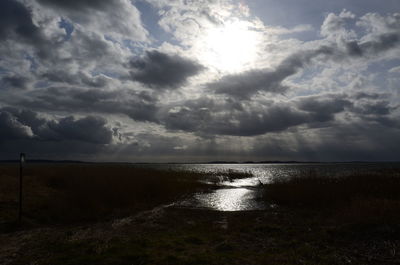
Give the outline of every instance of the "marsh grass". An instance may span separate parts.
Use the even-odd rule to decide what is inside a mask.
[[[212,189],[213,185],[207,184],[199,180],[212,179],[211,183],[216,184],[222,180],[232,180],[252,176],[251,172],[242,172],[231,170],[223,170],[215,172],[198,172],[190,170],[184,170],[158,169],[146,167],[135,166],[128,164],[59,164],[28,164],[24,170],[24,213],[25,221],[36,223],[64,223],[86,221],[95,221],[124,216],[140,211],[150,209],[158,205],[169,203],[201,190]],[[14,220],[17,215],[18,181],[19,164],[1,164],[0,169],[0,223],[5,221]]]
[[[134,167],[130,165],[116,164],[34,164],[24,169],[24,217],[35,222],[43,223],[88,221],[111,218],[118,216],[122,216],[153,207],[160,204],[171,202],[190,193],[207,187],[198,181],[204,174],[186,171],[161,170],[146,168]],[[16,216],[16,210],[18,191],[18,165],[9,164],[0,166],[0,203],[1,211],[0,218],[4,221]]]
[[[381,172],[361,173],[338,177],[338,176],[333,177],[318,175],[316,172],[312,171],[305,175],[286,179],[277,179],[264,186],[265,197],[275,203],[291,207],[315,209],[321,212],[327,211],[332,212],[339,220],[359,222],[398,222],[400,218],[400,172],[393,170],[382,170]]]

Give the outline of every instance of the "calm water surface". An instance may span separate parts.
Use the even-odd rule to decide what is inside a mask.
[[[176,203],[182,207],[199,208],[204,208],[222,211],[232,211],[259,210],[275,206],[273,205],[267,205],[260,199],[262,194],[259,188],[261,183],[263,184],[268,183],[277,178],[287,178],[297,176],[306,176],[310,174],[315,174],[330,177],[334,177],[350,175],[355,173],[372,172],[378,172],[384,169],[400,169],[400,163],[302,163],[295,163],[291,164],[149,164],[140,166],[164,169],[181,170],[187,170],[205,173],[205,177],[204,182],[210,181],[206,176],[218,177],[218,172],[231,170],[241,172],[248,172],[252,173],[253,177],[228,181],[221,178],[217,183],[219,187],[211,192],[199,193],[193,194],[192,198]]]

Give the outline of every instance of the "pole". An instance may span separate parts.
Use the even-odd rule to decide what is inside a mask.
[[[21,223],[22,219],[22,199],[23,189],[23,164],[25,161],[25,155],[26,154],[22,153],[20,155],[20,163],[19,180],[19,205],[18,218],[18,222]]]

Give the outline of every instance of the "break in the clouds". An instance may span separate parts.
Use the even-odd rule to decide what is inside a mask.
[[[200,1],[122,0],[103,1],[97,0],[72,1],[56,0],[2,0],[0,7],[0,159],[16,158],[19,152],[27,152],[30,157],[102,161],[140,161],[277,160],[330,161],[369,160],[399,160],[396,148],[400,143],[400,4],[392,1],[377,3],[371,0],[340,1],[303,4],[293,0],[267,1],[204,0]]]

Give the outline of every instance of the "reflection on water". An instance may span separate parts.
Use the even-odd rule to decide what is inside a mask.
[[[195,194],[192,198],[181,203],[181,206],[199,208],[207,208],[222,211],[232,211],[255,210],[259,210],[264,208],[264,205],[259,201],[255,200],[257,196],[257,191],[245,188],[221,188],[209,193],[199,193]]]
[[[177,204],[186,207],[205,208],[223,211],[235,211],[265,209],[265,206],[261,200],[254,200],[260,195],[259,183],[266,184],[275,179],[289,178],[295,176],[307,176],[313,173],[331,177],[340,176],[344,176],[356,173],[368,172],[369,173],[385,169],[400,168],[400,163],[319,163],[315,164],[311,163],[299,163],[291,164],[286,164],[174,164],[140,165],[146,167],[179,170],[187,170],[205,173],[204,183],[219,187],[219,189],[210,192],[194,194],[190,199]],[[254,177],[239,179],[235,179],[231,181],[222,179],[215,180],[215,176],[222,171],[229,171],[231,170],[238,172],[250,172]]]
[[[254,177],[251,178],[237,179],[230,181],[223,181],[219,184],[222,186],[239,187],[252,187],[256,186],[260,184],[260,180],[258,178]]]
[[[232,189],[219,189],[212,193],[196,194],[194,199],[201,205],[205,207],[217,210],[224,211],[233,211],[250,210],[254,210],[262,208],[255,200],[255,191],[243,188],[234,188]]]
[[[227,171],[231,170],[239,172],[250,172],[255,176],[254,183],[258,183],[258,179],[265,184],[270,182],[271,180],[291,177],[296,176],[307,176],[310,172],[314,172],[318,174],[329,176],[344,176],[355,173],[361,173],[365,172],[369,173],[378,172],[383,169],[396,169],[400,168],[400,163],[396,162],[387,162],[385,163],[312,163],[262,164],[154,164],[134,165],[136,166],[177,170],[186,170],[213,174],[220,171]]]

